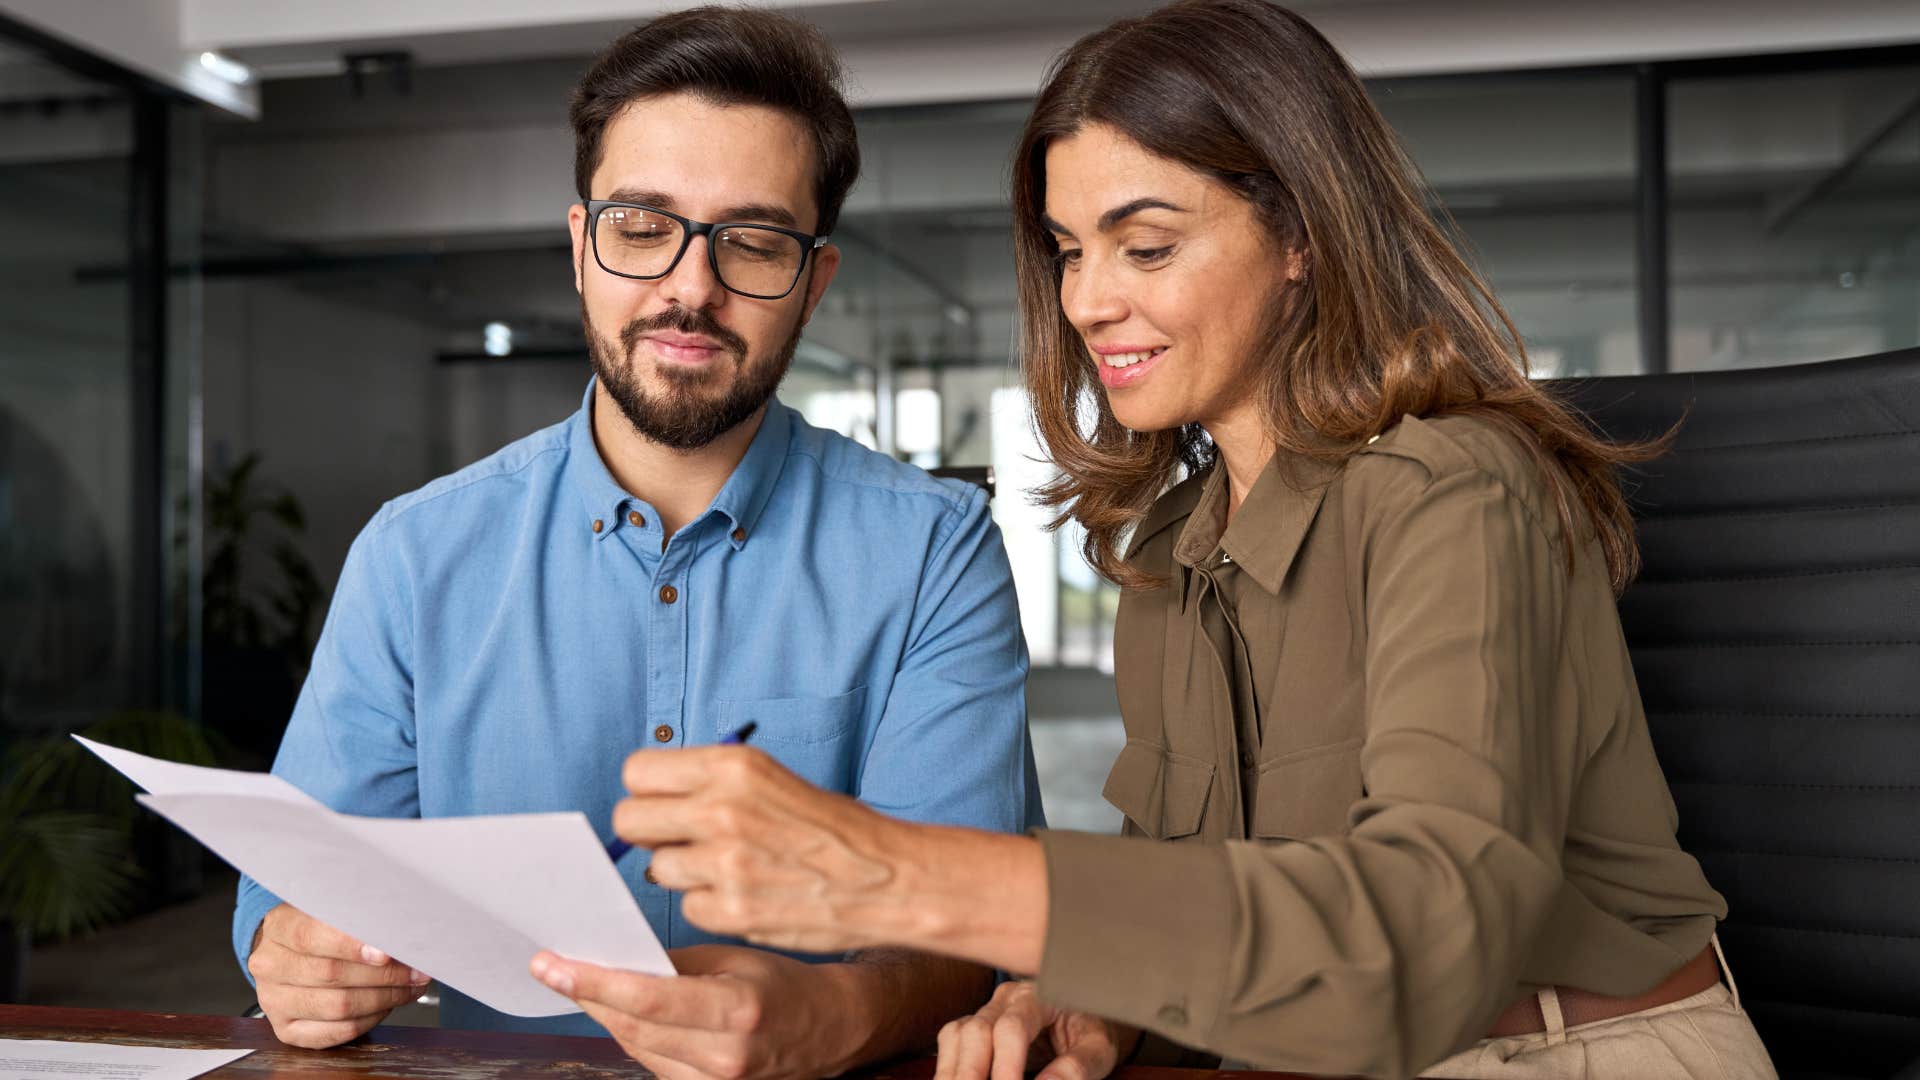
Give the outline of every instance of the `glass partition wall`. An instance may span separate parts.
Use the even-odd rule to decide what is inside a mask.
[[[185,605],[198,591],[197,514],[177,512],[190,506],[196,297],[192,260],[198,238],[197,111],[154,92],[102,74],[0,34],[0,361],[0,731],[12,736],[80,727],[124,710],[164,708],[194,712],[192,620]]]
[[[1874,353],[1920,344],[1920,59],[1882,65],[1804,70],[1712,72],[1674,78],[1669,88],[1673,303],[1672,352],[1676,371],[1769,365]]]

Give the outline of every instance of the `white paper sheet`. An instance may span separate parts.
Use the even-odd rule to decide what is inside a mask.
[[[671,962],[583,814],[561,813],[422,819],[365,818],[335,813],[277,777],[173,764],[82,739],[78,740],[150,793],[138,798],[290,904],[495,1009],[518,1016],[543,1017],[581,1011],[530,976],[527,963],[542,948],[589,963],[659,975],[673,975]]]
[[[0,1038],[0,1080],[43,1080],[81,1077],[90,1080],[188,1080],[249,1055],[253,1050],[209,1050],[61,1041],[27,1040]]]

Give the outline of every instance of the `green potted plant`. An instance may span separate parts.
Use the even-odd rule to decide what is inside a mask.
[[[142,838],[171,828],[137,806],[132,785],[75,741],[62,735],[45,735],[14,744],[0,768],[0,1002],[24,999],[27,957],[34,938],[64,939],[92,930],[125,912],[137,900],[141,872],[134,854]],[[148,755],[193,764],[212,764],[216,757],[212,743],[199,724],[172,712],[120,711],[81,732],[88,738]]]
[[[295,495],[260,476],[261,457],[257,452],[244,455],[230,467],[208,470],[204,495],[205,555],[201,585],[205,694],[201,710],[205,724],[252,760],[270,757],[278,743],[312,654],[315,621],[325,595],[318,576],[299,546],[306,529],[305,512]],[[185,532],[174,538],[184,564]],[[175,616],[184,627],[184,605]]]

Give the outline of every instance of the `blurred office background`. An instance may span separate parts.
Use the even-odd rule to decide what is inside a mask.
[[[594,50],[649,12],[683,5],[602,0],[293,4],[224,0],[0,0],[0,738],[18,758],[66,732],[105,724],[129,741],[261,768],[273,750],[350,538],[382,503],[574,410],[587,377],[563,221],[573,195],[566,95]],[[1545,4],[1508,0],[1301,0],[1296,5],[1348,51],[1527,338],[1536,376],[1611,375],[1819,361],[1920,344],[1920,7],[1867,0]],[[1064,827],[1116,828],[1098,790],[1121,739],[1110,678],[1113,593],[1085,567],[1071,531],[1051,532],[1024,493],[1046,479],[1015,372],[1007,183],[1009,150],[1048,58],[1080,34],[1145,4],[798,0],[780,5],[826,28],[849,64],[866,165],[836,237],[847,258],[781,393],[813,421],[924,466],[990,465],[1035,671],[1029,697],[1050,817]],[[229,879],[168,831],[76,796],[93,827],[126,834],[142,874],[100,910],[54,910],[70,927],[130,916],[143,920],[72,942],[44,930],[25,992],[38,1003],[156,1007],[203,983],[209,1010],[248,1000],[221,931]],[[0,798],[0,861],[91,838],[69,819],[34,818]],[[30,903],[0,881],[0,947],[17,940]]]

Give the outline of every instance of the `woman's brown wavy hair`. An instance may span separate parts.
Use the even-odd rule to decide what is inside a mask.
[[[1055,241],[1044,223],[1047,146],[1089,124],[1106,124],[1155,154],[1220,180],[1247,199],[1269,230],[1274,254],[1305,252],[1305,279],[1272,298],[1252,383],[1276,448],[1338,463],[1407,415],[1475,414],[1514,433],[1536,458],[1554,493],[1571,569],[1584,518],[1598,534],[1614,589],[1623,590],[1639,567],[1633,523],[1616,476],[1616,467],[1654,457],[1664,443],[1610,443],[1525,375],[1525,347],[1511,320],[1429,211],[1430,191],[1347,63],[1321,34],[1299,16],[1263,0],[1187,0],[1087,35],[1056,61],[1020,139],[1012,187],[1024,375],[1041,438],[1062,475],[1036,493],[1040,502],[1085,527],[1085,556],[1100,574],[1128,588],[1155,588],[1162,580],[1124,562],[1124,537],[1180,474],[1213,467],[1214,447],[1197,425],[1157,432],[1130,431],[1114,417],[1083,339],[1063,314]]]

